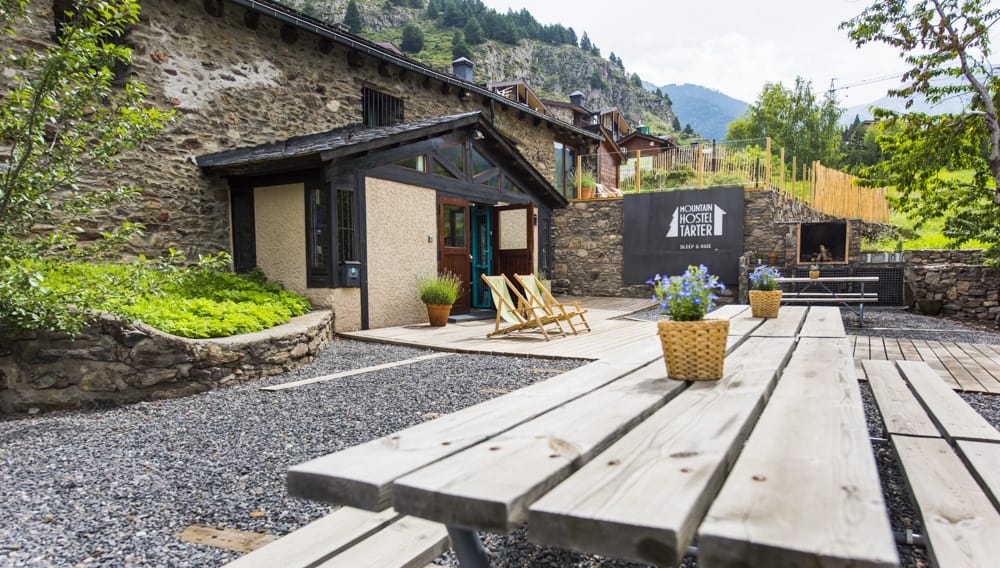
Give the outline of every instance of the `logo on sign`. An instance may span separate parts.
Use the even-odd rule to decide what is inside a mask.
[[[673,213],[671,221],[666,237],[718,237],[723,236],[723,219],[726,212],[717,205],[706,202],[706,204],[691,204],[678,206]]]

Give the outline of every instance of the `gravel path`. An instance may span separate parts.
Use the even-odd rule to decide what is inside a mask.
[[[0,519],[0,566],[216,566],[238,557],[239,553],[181,541],[176,535],[193,523],[282,535],[326,513],[328,507],[285,496],[284,472],[291,465],[386,434],[574,368],[583,362],[454,354],[411,365],[270,393],[257,388],[428,354],[423,350],[337,339],[312,364],[285,375],[186,398],[143,403],[117,408],[49,413],[0,421]],[[850,333],[1000,344],[998,334],[899,310],[868,310],[865,330],[848,329]],[[531,545],[526,541],[524,527],[508,536],[484,535],[486,547],[497,553],[496,567],[576,567],[633,568],[641,565]],[[890,446],[876,441],[873,445],[895,529],[921,529]],[[964,393],[963,397],[995,425],[1000,425],[1000,397]],[[861,384],[872,437],[883,438],[882,424],[866,384]],[[901,546],[905,567],[928,566],[923,549]],[[451,552],[437,559],[436,564],[457,566]],[[693,567],[697,563],[689,557],[682,566]],[[852,325],[852,314],[845,312],[845,324]]]

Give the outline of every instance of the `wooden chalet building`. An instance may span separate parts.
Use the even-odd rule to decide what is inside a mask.
[[[438,71],[395,52],[276,4],[258,0],[143,0],[141,20],[124,39],[135,55],[129,73],[148,86],[147,103],[176,110],[176,120],[114,171],[92,173],[89,183],[139,185],[144,189],[140,204],[111,216],[147,225],[145,239],[131,243],[131,253],[157,257],[170,247],[193,254],[231,251],[238,271],[259,267],[267,276],[309,296],[315,306],[333,308],[337,331],[425,322],[416,291],[417,279],[446,268],[461,276],[467,290],[455,312],[489,306],[489,295],[479,287],[481,273],[549,272],[553,261],[552,214],[573,196],[570,155],[593,153],[603,137],[499,94],[471,80],[471,63],[458,62],[457,74]],[[55,23],[51,3],[30,3],[30,27],[17,30],[17,41],[31,46],[50,42]]]

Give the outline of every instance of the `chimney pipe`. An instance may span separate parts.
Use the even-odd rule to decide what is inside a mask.
[[[453,74],[461,79],[469,82],[473,82],[473,73],[474,63],[470,60],[464,57],[460,57],[452,62],[453,68]]]

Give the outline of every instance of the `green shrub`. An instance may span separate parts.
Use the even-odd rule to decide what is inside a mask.
[[[36,293],[71,302],[76,298],[86,296],[98,306],[100,311],[114,313],[129,321],[138,320],[165,332],[189,338],[221,337],[258,331],[284,323],[292,317],[304,314],[312,307],[306,298],[268,281],[259,270],[245,275],[206,269],[195,269],[185,272],[166,270],[135,265],[50,262],[45,264],[42,285],[33,287]],[[136,288],[156,291],[145,295],[135,295]],[[94,294],[95,289],[104,290],[99,297]]]
[[[458,297],[461,289],[461,280],[451,272],[445,271],[444,273],[424,278],[418,282],[418,292],[421,301],[426,304],[454,304]]]

